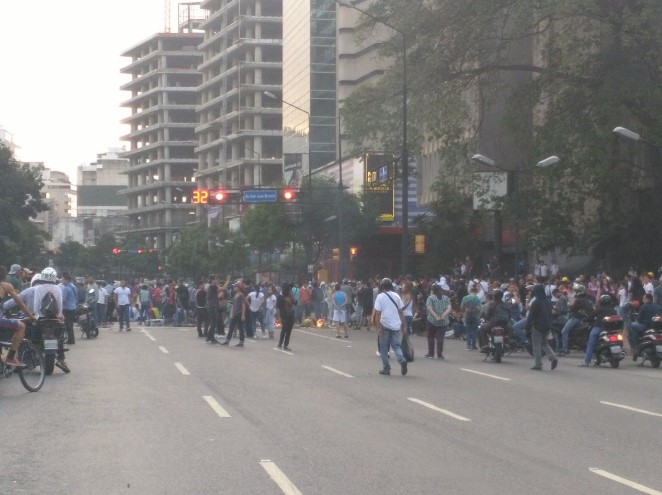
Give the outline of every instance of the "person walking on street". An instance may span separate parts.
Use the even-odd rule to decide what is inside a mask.
[[[198,337],[201,338],[208,335],[209,327],[209,319],[207,305],[207,293],[204,286],[204,281],[200,281],[195,295],[196,313],[196,322]]]
[[[247,298],[249,306],[249,337],[253,338],[257,337],[257,324],[259,321],[262,337],[266,338],[265,323],[262,311],[265,301],[264,294],[259,289],[259,285],[256,283]]]
[[[114,301],[118,311],[119,327],[120,333],[124,328],[124,324],[126,324],[126,331],[129,332],[131,331],[130,325],[129,312],[131,292],[130,288],[126,286],[126,280],[122,279],[120,282],[120,287],[116,288],[114,292]]]
[[[218,278],[216,275],[212,275],[209,279],[209,284],[206,291],[206,318],[207,322],[205,328],[206,343],[212,344],[217,342],[215,338],[215,334],[218,326],[219,306],[219,301],[218,294],[219,290],[218,283]],[[198,330],[200,327],[198,322],[198,324]]]
[[[294,324],[295,316],[296,300],[291,291],[291,286],[287,283],[283,283],[282,288],[282,295],[277,300],[277,304],[282,326],[279,340],[278,349],[284,348],[282,349],[290,352],[289,343],[291,334]]]
[[[228,333],[225,340],[220,344],[223,345],[228,346],[231,340],[235,330],[238,326],[239,332],[239,343],[235,344],[235,347],[244,347],[245,333],[244,327],[246,322],[246,298],[243,292],[243,284],[238,281],[234,288]]]
[[[534,361],[534,366],[530,369],[540,371],[542,370],[542,351],[544,351],[551,362],[551,369],[553,370],[557,367],[558,361],[551,347],[547,341],[547,336],[552,327],[552,310],[551,303],[545,295],[545,290],[543,284],[539,284],[534,286],[532,293],[533,301],[530,305],[526,323],[527,334],[531,330],[531,340],[533,349]]]
[[[374,306],[375,322],[378,326],[380,349],[380,356],[382,360],[382,368],[378,373],[382,375],[390,375],[389,348],[392,348],[401,367],[401,374],[406,375],[408,371],[407,366],[407,362],[403,354],[401,346],[401,332],[404,336],[405,328],[405,320],[403,312],[403,304],[399,296],[394,290],[392,281],[385,277],[380,284],[381,291],[377,297]]]
[[[275,319],[277,308],[277,302],[278,298],[275,294],[275,290],[273,286],[269,286],[268,288],[266,300],[265,299],[266,310],[265,323],[270,339],[274,339],[275,323]]]

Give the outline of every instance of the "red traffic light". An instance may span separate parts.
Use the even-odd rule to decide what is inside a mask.
[[[124,251],[121,249],[116,247],[112,249],[112,253],[115,255],[120,254]]]
[[[286,202],[291,202],[297,199],[297,191],[294,189],[288,188],[282,190],[281,195],[282,200]]]
[[[137,254],[143,254],[144,251],[142,249],[138,249],[137,252]]]
[[[227,202],[229,196],[228,191],[222,190],[209,191],[209,203],[220,204]]]

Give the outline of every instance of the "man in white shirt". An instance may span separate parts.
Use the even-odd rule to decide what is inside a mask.
[[[383,365],[383,369],[378,372],[382,375],[390,375],[390,364],[388,356],[389,347],[393,348],[398,361],[401,366],[401,375],[407,375],[407,362],[403,354],[401,347],[401,332],[404,333],[405,325],[405,321],[403,313],[403,305],[402,301],[397,293],[393,291],[393,284],[390,279],[386,278],[381,281],[380,286],[381,291],[377,296],[374,306],[375,317],[375,323],[378,327],[379,337],[380,355]]]
[[[120,280],[120,287],[116,288],[114,292],[114,301],[117,308],[119,321],[119,332],[123,331],[124,323],[126,323],[126,327],[127,333],[131,331],[130,325],[129,312],[131,289],[126,286],[126,280]]]
[[[264,294],[259,289],[258,284],[255,284],[252,291],[248,294],[249,310],[249,328],[248,337],[252,338],[256,337],[256,324],[258,320],[261,328],[262,337],[266,339],[265,324],[264,317],[262,313],[262,308],[265,302]]]
[[[652,272],[648,272],[643,278],[643,285],[644,289],[647,294],[653,295],[654,291],[654,286],[652,282],[652,278],[654,274]]]

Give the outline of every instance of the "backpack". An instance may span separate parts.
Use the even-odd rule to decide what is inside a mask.
[[[47,292],[42,298],[40,308],[40,312],[47,318],[57,318],[59,311],[57,301],[55,297],[51,292]]]

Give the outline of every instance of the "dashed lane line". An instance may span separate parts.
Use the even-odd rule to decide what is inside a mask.
[[[658,417],[662,417],[662,414],[657,413],[641,409],[635,408],[630,406],[619,404],[604,401],[600,401],[601,404],[619,408],[652,416]]]
[[[462,371],[468,372],[479,375],[492,378],[495,379],[505,381],[511,381],[511,379],[481,372],[469,369],[467,369],[461,368]]]
[[[174,363],[175,366],[181,373],[182,374],[187,376],[191,374],[190,373],[181,363],[177,362]]]
[[[231,417],[229,413],[211,396],[203,396],[203,398],[217,414],[221,418],[229,418]]]
[[[458,420],[467,422],[471,421],[470,419],[459,415],[447,410],[443,409],[421,400],[414,398],[408,398],[409,401],[416,403],[434,411],[441,413],[450,417]]]
[[[602,470],[598,468],[589,468],[589,471],[593,473],[616,482],[629,487],[642,493],[650,495],[662,495],[662,492],[653,489],[630,480],[621,477],[612,473]]]
[[[281,349],[280,349],[277,347],[276,347],[272,349],[274,350],[291,356],[295,355],[292,352]]]
[[[169,354],[169,351],[163,346],[159,346],[160,351],[165,354]]]
[[[297,332],[305,334],[314,336],[320,338],[326,339],[339,342],[342,343],[351,343],[351,339],[339,339],[335,337],[330,337],[298,329],[296,329]]]
[[[284,495],[303,495],[275,463],[270,460],[264,459],[260,460],[260,464],[270,477],[278,486]]]
[[[147,330],[143,329],[140,331],[146,335],[150,340],[155,341],[157,340],[151,335],[151,333]]]
[[[325,365],[322,365],[322,369],[323,368],[334,373],[347,378],[353,378],[353,376],[349,374],[345,373],[341,371]]]

